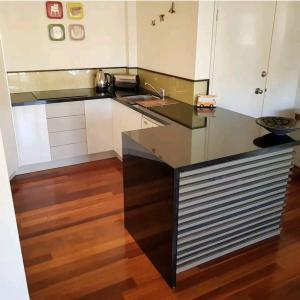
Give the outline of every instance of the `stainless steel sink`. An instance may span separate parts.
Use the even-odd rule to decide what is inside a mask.
[[[158,97],[150,94],[148,95],[138,95],[128,96],[121,98],[124,100],[128,100],[134,102],[139,101],[154,100],[161,99]]]
[[[173,100],[166,97],[165,99],[162,99],[157,96],[149,94],[145,94],[147,95],[137,95],[122,97],[122,100],[127,102],[126,103],[133,106],[137,105],[142,106],[147,108],[159,106],[164,106],[174,104],[178,104],[178,101]]]

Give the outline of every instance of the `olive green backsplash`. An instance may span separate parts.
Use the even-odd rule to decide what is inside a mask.
[[[12,93],[16,93],[36,91],[54,90],[63,89],[90,88],[94,87],[94,79],[97,69],[86,69],[84,70],[70,70],[52,71],[32,72],[28,72],[8,73],[8,81],[11,94]],[[127,68],[113,68],[111,69],[104,69],[105,72],[115,74],[124,74],[127,72]]]
[[[84,70],[70,70],[52,71],[30,72],[26,72],[8,73],[8,80],[11,93],[16,93],[49,90],[65,89],[86,88],[90,88],[94,87],[94,80],[96,69],[88,69]],[[196,82],[179,78],[169,75],[162,74],[142,69],[132,68],[114,68],[110,69],[106,69],[103,71],[114,74],[138,74],[140,77],[141,87],[144,87],[145,82],[148,82],[158,89],[161,88],[165,89],[166,95],[170,97],[189,104],[194,104],[195,100],[197,94],[206,94],[207,90],[207,81]]]
[[[162,74],[146,70],[138,69],[137,73],[140,77],[141,86],[144,86],[145,82],[147,82],[151,84],[157,89],[161,88],[165,89],[166,96],[168,96],[175,99],[192,105],[195,103],[195,99],[198,94],[207,94],[207,86],[208,82],[206,81],[196,82],[188,80],[183,79],[169,75]]]

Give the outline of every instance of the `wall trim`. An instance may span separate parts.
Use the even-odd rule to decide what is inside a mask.
[[[138,67],[119,66],[121,67],[100,67],[82,68],[62,69],[51,69],[35,70],[31,70],[25,71],[27,70],[19,71],[8,71],[7,74],[22,73],[27,73],[44,72],[48,72],[67,71],[89,70],[108,69],[125,69],[130,70],[134,69],[146,71],[154,73],[161,75],[172,77],[183,80],[191,82],[208,82],[209,85],[209,79],[191,79],[170,74],[152,70],[144,68]]]
[[[150,72],[155,73],[161,75],[168,76],[183,80],[193,82],[207,82],[210,80],[208,79],[195,79],[195,80],[187,78],[174,75],[165,73],[152,70],[139,67],[136,68],[136,69]]]
[[[99,67],[81,68],[63,69],[51,69],[35,70],[31,70],[25,71],[27,70],[17,71],[7,71],[7,74],[20,73],[27,73],[44,72],[49,72],[66,71],[71,71],[86,70],[90,70],[107,69],[127,69],[129,68],[125,66],[122,66],[118,67]]]

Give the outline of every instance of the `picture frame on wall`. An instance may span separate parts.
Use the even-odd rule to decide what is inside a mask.
[[[62,19],[63,17],[63,6],[61,2],[57,1],[48,1],[44,4],[46,5],[46,9],[47,17],[51,19]]]
[[[69,35],[71,40],[77,41],[84,40],[85,38],[85,30],[84,25],[80,24],[70,24],[69,27]]]
[[[82,3],[78,2],[67,2],[67,12],[69,19],[82,19],[84,16],[83,7]]]
[[[65,40],[65,29],[63,24],[49,24],[48,27],[48,31],[50,40],[55,41],[61,41]]]

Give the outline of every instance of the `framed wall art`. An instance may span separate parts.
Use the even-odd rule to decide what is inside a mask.
[[[69,27],[69,31],[70,39],[75,41],[84,40],[85,36],[85,30],[83,25],[81,24],[70,24]]]
[[[69,18],[72,19],[82,19],[84,17],[83,6],[80,2],[67,2],[67,13]]]
[[[49,36],[50,40],[55,41],[61,41],[65,40],[65,30],[64,25],[60,24],[49,24],[48,27]]]
[[[51,19],[62,19],[63,17],[63,6],[61,2],[57,1],[47,1],[46,4],[46,9],[47,17]]]

